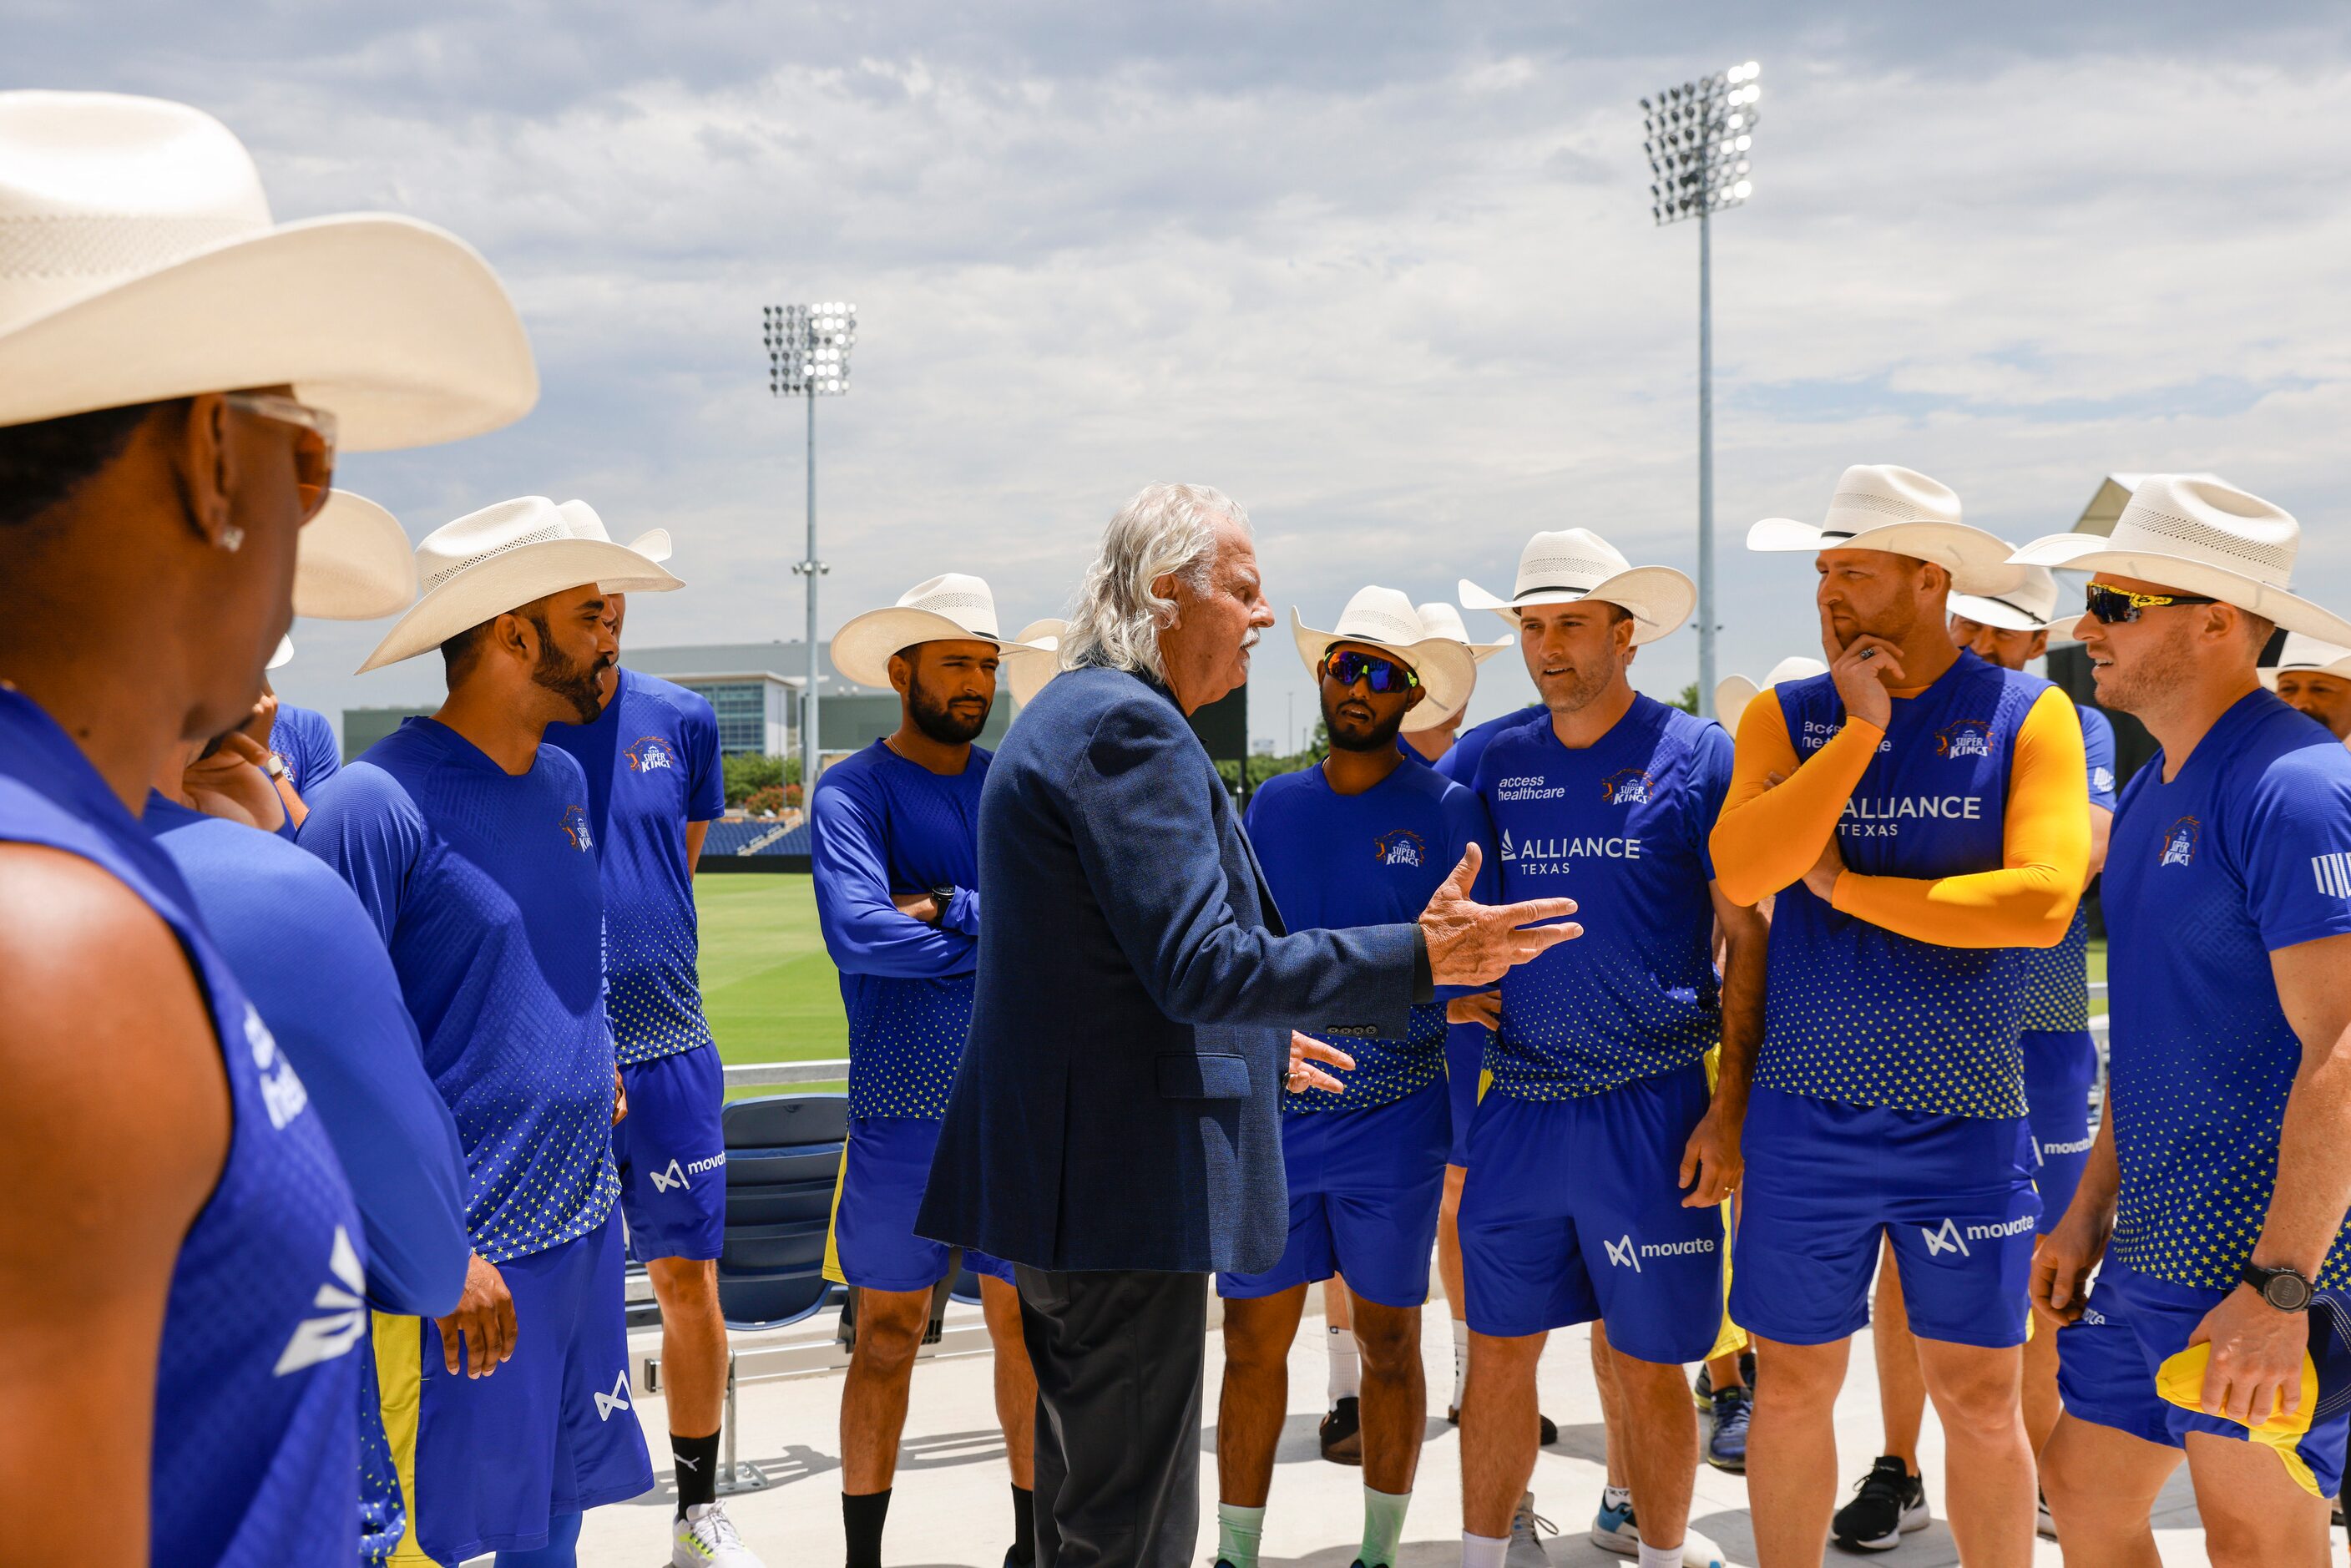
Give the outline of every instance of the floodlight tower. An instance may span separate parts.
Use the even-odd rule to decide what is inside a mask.
[[[807,556],[791,570],[807,577],[807,683],[802,696],[799,731],[804,812],[814,790],[818,761],[820,663],[819,636],[819,578],[830,570],[817,556],[815,413],[817,398],[847,394],[851,349],[856,340],[856,305],[830,302],[764,307],[763,334],[770,362],[770,394],[779,397],[802,397],[807,402]]]
[[[1652,171],[1653,217],[1658,227],[1695,216],[1699,234],[1698,396],[1698,701],[1700,713],[1710,713],[1716,681],[1710,334],[1710,217],[1714,213],[1743,204],[1751,192],[1749,154],[1758,114],[1760,66],[1750,60],[1695,81],[1674,86],[1639,101],[1645,115],[1645,148]]]

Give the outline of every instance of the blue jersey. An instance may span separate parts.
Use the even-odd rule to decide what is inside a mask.
[[[2020,949],[1949,947],[1915,939],[1836,910],[1799,882],[1777,894],[1770,936],[1765,1035],[1757,1053],[1753,1083],[1792,1094],[1934,1114],[2010,1118],[2025,1115],[2020,1031],[2022,962]],[[1887,731],[1843,810],[1836,841],[1848,869],[1864,875],[1928,879],[2001,869],[2010,771],[2019,730],[2048,683],[1961,652],[1953,666],[1917,695],[1894,697]],[[1843,727],[1846,716],[1829,675],[1782,683],[1772,690],[1800,762],[1818,752]]]
[[[369,1300],[379,1311],[436,1317],[453,1310],[464,1288],[470,1248],[465,1222],[463,1155],[455,1124],[423,1065],[419,1039],[381,941],[349,887],[317,859],[267,833],[197,812],[152,794],[142,821],[184,876],[204,923],[301,1081],[347,1175],[364,1229]]]
[[[319,1117],[309,1113],[304,1086],[212,939],[175,865],[124,807],[63,731],[29,700],[0,687],[0,840],[47,846],[86,859],[116,877],[172,931],[204,998],[217,1042],[232,1114],[225,1161],[173,1262],[156,1369],[150,1488],[149,1560],[158,1565],[348,1563],[356,1542],[356,1430],[352,1416],[366,1313],[358,1213]]]
[[[2177,1284],[2226,1291],[2233,1287],[2261,1233],[2273,1186],[2286,1099],[2304,1053],[2272,981],[2272,952],[2351,931],[2351,754],[2325,729],[2264,690],[2243,696],[2203,737],[2168,784],[2162,752],[2137,772],[2121,797],[2103,878],[2109,937],[2110,1096],[2121,1182],[2109,1260]],[[2324,1286],[2351,1287],[2351,1249],[2337,1242],[2320,1277]]]
[[[1466,787],[1473,787],[1487,747],[1500,735],[1538,721],[1549,721],[1549,709],[1540,702],[1470,727],[1458,736],[1452,747],[1432,766],[1448,779]]]
[[[851,1116],[943,1118],[970,1026],[979,930],[977,851],[979,798],[992,754],[974,746],[963,773],[944,777],[899,756],[879,740],[823,771],[811,801],[811,858],[819,923],[838,975],[849,1027]],[[898,913],[891,898],[946,886],[956,889],[936,926]]]
[[[1665,1073],[1700,1060],[1720,1040],[1719,987],[1711,955],[1713,870],[1708,841],[1730,786],[1734,746],[1719,726],[1636,694],[1629,709],[1598,742],[1579,750],[1563,746],[1550,724],[1525,725],[1491,742],[1479,764],[1476,787],[1497,831],[1502,901],[1567,895],[1577,900],[1583,936],[1504,977],[1500,1029],[1487,1056],[1496,1092],[1524,1099],[1569,1100]]]
[[[2088,998],[2086,974],[2087,901],[2079,904],[2064,938],[2054,947],[2022,949],[2023,992],[2019,1027],[2025,1031],[2074,1032],[2088,1029]],[[2075,705],[2085,741],[2089,804],[2112,811],[2116,807],[2115,738],[2112,724],[2099,709]]]
[[[331,723],[323,714],[282,702],[277,708],[268,740],[268,748],[281,758],[296,791],[307,800],[309,792],[331,779],[340,768],[340,758]]]
[[[587,777],[590,825],[604,889],[610,1017],[621,1063],[639,1063],[711,1043],[697,974],[698,925],[685,845],[685,825],[715,820],[725,812],[725,789],[716,719],[708,701],[684,687],[622,667],[615,694],[594,724],[549,726],[544,739],[574,756]]]
[[[423,1062],[455,1119],[467,1166],[467,1221],[475,1249],[494,1264],[551,1248],[601,1225],[619,1191],[610,1139],[616,1062],[603,1001],[601,899],[583,775],[569,754],[542,745],[528,773],[513,777],[463,737],[433,718],[410,718],[338,776],[314,804],[298,840],[350,883],[386,946],[423,1044]]]
[[[1475,795],[1427,768],[1400,765],[1374,788],[1351,796],[1332,791],[1320,765],[1268,779],[1255,793],[1244,824],[1282,920],[1289,929],[1332,929],[1414,922],[1472,841],[1485,846],[1479,898],[1492,901],[1493,864],[1484,816]],[[1314,1089],[1284,1097],[1287,1113],[1371,1111],[1400,1100],[1444,1077],[1445,1005],[1437,1001],[1414,1007],[1406,1039],[1337,1040],[1355,1061],[1344,1094]]]

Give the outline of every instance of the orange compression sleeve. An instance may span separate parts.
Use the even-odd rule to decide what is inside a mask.
[[[2089,840],[2085,749],[2077,714],[2066,694],[2053,687],[2040,695],[2020,727],[2010,777],[2001,869],[1929,880],[1843,873],[1834,886],[1833,907],[1891,931],[1940,946],[1978,948],[2053,946],[2064,938],[2087,879]]]
[[[1739,724],[1732,781],[1708,844],[1718,881],[1725,894],[1739,904],[1750,905],[1801,880],[1819,860],[1835,831],[1847,802],[1884,736],[1878,727],[1850,717],[1835,737],[1800,767],[1779,700],[1768,692],[1749,705]],[[1775,771],[1787,777],[1776,789],[1765,781]]]

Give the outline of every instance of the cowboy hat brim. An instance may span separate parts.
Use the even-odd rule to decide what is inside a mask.
[[[1060,618],[1047,618],[1033,622],[1020,630],[1013,644],[1006,648],[1000,665],[1016,706],[1026,707],[1060,671],[1059,644],[1067,626]]]
[[[593,584],[607,591],[649,592],[674,591],[684,584],[664,568],[613,542],[567,538],[538,540],[480,558],[427,591],[392,628],[356,673],[363,673],[428,652],[456,634],[549,594]]]
[[[2275,622],[2278,626],[2338,645],[2351,645],[2351,623],[2306,600],[2240,573],[2194,559],[2127,547],[2118,549],[2105,536],[2063,533],[2029,541],[2010,558],[2016,563],[2113,574],[2174,588],[2187,593],[2210,597]]]
[[[1842,536],[1829,537],[1820,526],[1783,517],[1769,517],[1751,524],[1745,544],[1751,552],[1818,552],[1834,549],[1872,549],[1933,562],[1948,570],[1955,592],[1989,596],[2012,591],[2024,579],[2011,562],[2011,547],[1997,536],[1964,524],[1942,522],[1894,522]]]
[[[273,671],[283,667],[291,662],[295,654],[295,648],[289,636],[281,635],[277,644],[265,665],[265,671]]]
[[[654,528],[629,541],[622,547],[655,563],[664,563],[671,556],[673,548],[671,537],[666,529]],[[626,592],[625,586],[618,582],[606,582],[599,585],[607,592]]]
[[[928,642],[960,641],[988,643],[1006,652],[1021,645],[1019,642],[967,627],[946,616],[929,611],[900,606],[867,612],[852,619],[837,631],[830,647],[834,673],[852,684],[885,691],[893,689],[888,671],[889,660],[904,648]]]
[[[1747,707],[1763,690],[1756,682],[1741,674],[1732,674],[1720,680],[1715,688],[1713,709],[1716,719],[1736,736],[1740,722]]]
[[[508,295],[484,259],[463,241],[433,225],[393,214],[353,214],[293,223],[223,245],[78,298],[0,333],[0,426],[206,392],[291,384],[298,399],[336,414],[339,448],[354,453],[445,443],[497,429],[521,417],[537,402],[538,383],[528,340]]]
[[[415,599],[416,575],[413,550],[397,520],[384,507],[350,492],[333,489],[319,514],[300,530],[292,600],[296,616],[339,621],[373,620],[403,612]]]
[[[1294,643],[1311,676],[1320,683],[1319,667],[1329,646],[1340,643],[1356,643],[1377,649],[1413,669],[1427,695],[1405,714],[1400,727],[1403,732],[1416,732],[1444,726],[1468,704],[1475,685],[1476,660],[1467,645],[1446,637],[1433,637],[1411,643],[1395,643],[1374,637],[1339,631],[1322,631],[1307,627],[1295,605],[1291,612]]]
[[[1682,572],[1664,566],[1635,567],[1608,577],[1587,590],[1540,590],[1519,599],[1501,599],[1463,578],[1457,584],[1457,595],[1464,609],[1491,610],[1515,628],[1520,609],[1594,601],[1614,604],[1635,618],[1635,645],[1654,642],[1671,633],[1687,621],[1696,605],[1696,585]]]
[[[2028,612],[1992,597],[1954,592],[1948,597],[1947,607],[1949,614],[2000,630],[2020,632],[2054,632],[2054,622],[2038,621]]]

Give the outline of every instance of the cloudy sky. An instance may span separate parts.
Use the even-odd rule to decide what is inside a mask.
[[[632,643],[797,637],[801,627],[802,410],[768,396],[760,305],[833,298],[861,308],[852,396],[819,407],[825,631],[938,570],[982,571],[1009,624],[1061,610],[1104,519],[1146,480],[1213,483],[1254,514],[1271,593],[1323,623],[1367,580],[1445,598],[1461,575],[1505,591],[1523,540],[1538,528],[1593,527],[1636,560],[1695,566],[1695,228],[1651,226],[1636,96],[1747,57],[1762,63],[1753,203],[1716,225],[1717,472],[1724,672],[1815,649],[1807,560],[1740,549],[1752,518],[1817,516],[1846,463],[1900,462],[1953,485],[1970,520],[2018,538],[2068,527],[2107,470],[2211,469],[2289,507],[2305,525],[2305,591],[2351,607],[2351,53],[2340,11],[2314,5],[1611,5],[951,4],[112,4],[0,0],[0,84],[105,88],[189,99],[223,117],[255,149],[280,217],[391,208],[454,228],[501,269],[534,335],[546,392],[520,425],[460,446],[348,460],[343,481],[394,508],[414,536],[479,505],[525,492],[590,498],[620,535],[666,525],[687,590],[632,606]],[[438,661],[351,677],[374,632],[306,622],[280,690],[315,706],[429,700]],[[1313,699],[1280,633],[1252,677],[1252,731],[1280,740]],[[1639,684],[1667,696],[1696,673],[1687,631],[1643,652]],[[1529,699],[1522,672],[1497,662],[1471,710],[1479,718]]]

